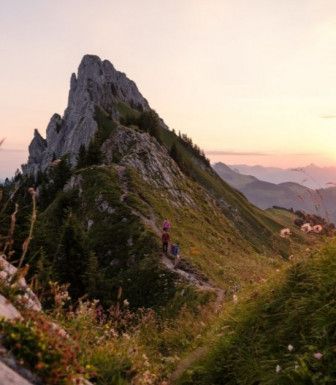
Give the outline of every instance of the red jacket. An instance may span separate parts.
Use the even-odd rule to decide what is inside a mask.
[[[163,243],[167,243],[171,240],[170,239],[169,233],[163,233],[162,236],[162,241]]]

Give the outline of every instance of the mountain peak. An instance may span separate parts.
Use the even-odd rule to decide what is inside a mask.
[[[71,163],[75,164],[79,149],[82,144],[87,147],[97,131],[97,124],[95,115],[97,108],[102,109],[112,120],[119,121],[119,114],[120,104],[126,104],[137,111],[149,111],[150,107],[147,101],[140,93],[135,83],[123,73],[116,70],[111,62],[90,54],[83,57],[78,68],[78,74],[71,74],[68,105],[62,118],[59,114],[53,114],[46,131],[46,137],[44,146],[36,146],[37,139],[34,138],[30,147],[30,154],[27,165],[23,166],[23,171],[28,174],[35,174],[39,170],[45,170],[55,156],[60,157],[67,154]]]

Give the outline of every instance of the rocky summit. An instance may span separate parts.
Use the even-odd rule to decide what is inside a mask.
[[[73,72],[70,82],[70,90],[68,98],[68,105],[62,117],[55,113],[51,118],[46,130],[46,139],[44,140],[36,129],[34,137],[29,147],[29,156],[28,163],[22,167],[26,174],[35,174],[40,170],[44,171],[52,161],[66,154],[69,155],[71,163],[75,163],[77,153],[82,144],[87,146],[97,130],[97,123],[95,119],[95,111],[97,106],[103,109],[114,118],[118,119],[120,114],[117,107],[118,103],[126,103],[136,110],[145,111],[150,109],[148,102],[140,93],[135,83],[129,79],[124,73],[117,71],[111,63],[94,55],[85,55],[80,63],[77,76]]]

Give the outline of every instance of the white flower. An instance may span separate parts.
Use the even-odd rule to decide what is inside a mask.
[[[280,235],[282,238],[286,238],[290,236],[291,234],[291,232],[289,228],[284,228],[280,230]]]
[[[319,352],[316,352],[316,354],[315,352],[313,356],[315,356],[313,357],[319,360],[323,357],[323,354]]]
[[[309,224],[311,223],[306,223],[301,226],[301,231],[306,232],[304,233],[308,233],[312,231],[313,229],[311,225]]]
[[[317,234],[321,232],[323,228],[321,225],[314,225],[312,229],[314,233],[318,233]]]
[[[129,302],[126,298],[123,302],[123,304],[126,308],[127,307],[129,306]]]
[[[282,369],[280,365],[277,365],[276,368],[276,373],[279,373]]]
[[[294,350],[294,349],[293,345],[289,344],[288,347],[288,351],[290,351],[290,352]]]
[[[233,302],[236,304],[238,301],[238,297],[235,293],[233,296]]]

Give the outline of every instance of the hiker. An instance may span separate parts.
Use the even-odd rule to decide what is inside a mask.
[[[168,232],[170,230],[171,226],[171,223],[170,222],[166,217],[163,223],[163,230],[164,232]]]
[[[179,251],[180,247],[179,249],[179,243],[175,243],[177,244],[173,244],[171,248],[171,253],[174,257],[174,268],[176,268],[180,261]]]
[[[163,253],[167,254],[168,250],[168,246],[170,239],[169,233],[166,231],[164,231],[162,235],[162,247]]]

